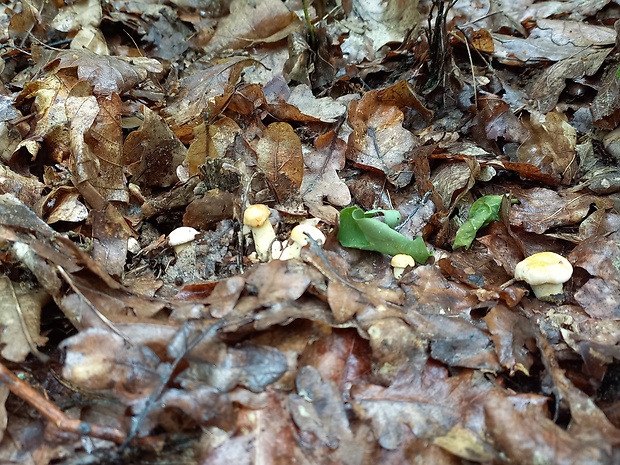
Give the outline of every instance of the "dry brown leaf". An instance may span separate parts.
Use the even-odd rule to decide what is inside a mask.
[[[231,57],[223,60],[205,69],[180,80],[179,89],[171,99],[167,102],[167,106],[161,111],[161,115],[165,118],[179,138],[184,140],[192,137],[192,129],[206,119],[214,118],[221,112],[235,90],[235,86],[244,68],[256,63],[254,60],[243,57]]]
[[[484,319],[489,329],[500,364],[509,370],[511,374],[519,371],[529,376],[529,371],[534,362],[534,358],[531,352],[535,350],[535,337],[531,325],[526,318],[509,310],[508,308],[502,305],[498,305],[490,310]]]
[[[381,446],[389,450],[397,449],[403,440],[405,428],[410,429],[417,438],[431,439],[444,435],[465,418],[469,418],[468,427],[481,438],[485,437],[482,428],[483,400],[494,388],[491,384],[470,370],[465,370],[450,378],[446,369],[430,361],[420,366],[409,367],[401,372],[398,377],[389,387],[367,384],[360,384],[353,387],[351,403],[356,414],[361,418],[370,421],[373,430]]]
[[[600,89],[593,101],[591,107],[592,119],[595,126],[605,128],[611,130],[615,129],[620,123],[620,81],[617,76],[617,70],[612,65],[605,73],[601,80]]]
[[[243,277],[239,276],[235,276],[219,282],[207,299],[206,302],[209,306],[209,311],[212,316],[216,318],[221,318],[232,312],[241,294],[245,287],[245,281]]]
[[[40,201],[42,192],[45,185],[34,177],[29,177],[18,174],[6,166],[0,166],[0,194],[12,194],[30,208],[35,209],[36,203]]]
[[[391,183],[399,187],[404,187],[411,181],[412,175],[406,164],[406,158],[410,151],[418,145],[417,140],[413,134],[402,127],[404,115],[396,106],[382,104],[377,91],[370,91],[363,96],[361,100],[350,102],[348,117],[349,123],[354,130],[349,137],[346,157],[356,165],[363,168],[370,169],[383,173]]]
[[[305,267],[296,268],[294,263],[290,261],[284,261],[274,260],[266,264],[254,267],[245,277],[246,285],[258,291],[258,296],[259,304],[266,307],[295,300],[301,297],[309,285],[311,281],[308,275],[304,273]]]
[[[56,76],[48,75],[43,80],[28,83],[18,97],[18,102],[34,98],[34,105],[37,110],[35,120],[31,125],[29,139],[22,141],[15,149],[16,153],[22,148],[34,158],[38,153],[42,140],[47,142],[51,149],[48,157],[56,163],[65,163],[69,157],[71,140],[65,103],[71,89],[78,81],[74,78],[60,79]]]
[[[325,199],[330,205],[345,206],[351,202],[351,195],[347,186],[339,177],[338,171],[344,168],[346,144],[342,139],[338,138],[333,130],[315,139],[315,150],[304,155],[306,169],[301,187],[301,194],[305,204],[309,207],[310,212],[313,216],[318,217],[331,224],[335,224],[337,219],[338,211],[323,204]]]
[[[547,173],[561,180],[562,185],[570,184],[577,171],[577,159],[575,147],[577,138],[575,129],[566,121],[566,117],[562,114],[557,112],[550,112],[545,115],[538,113],[530,113],[530,122],[524,122],[525,127],[531,132],[529,138],[522,143],[518,150],[518,158],[519,162],[531,164],[540,168],[542,172]]]
[[[374,0],[352,0],[351,4],[352,8],[348,20],[357,26],[351,32],[352,36],[354,31],[358,31],[370,40],[374,50],[378,50],[386,44],[392,42],[401,42],[405,37],[408,31],[415,30],[419,27],[420,14],[417,7],[418,0],[411,0],[407,2],[385,2]]]
[[[593,203],[603,209],[611,207],[607,200],[590,194],[576,193],[565,191],[556,191],[541,188],[525,189],[515,186],[511,190],[513,196],[519,200],[518,204],[512,206],[510,210],[510,224],[538,234],[541,234],[552,228],[578,224],[587,216]]]
[[[285,372],[287,368],[287,361],[283,354],[276,348],[246,343],[242,343],[233,348],[228,348],[223,356],[216,363],[192,364],[183,375],[183,381],[187,383],[198,383],[216,388],[220,392],[227,392],[238,386],[244,387],[255,393],[264,391],[266,387],[279,379]]]
[[[93,87],[94,94],[98,96],[108,96],[115,93],[119,94],[130,90],[147,78],[149,72],[158,73],[163,70],[162,65],[156,60],[144,57],[115,57],[98,55],[86,49],[61,52],[57,59],[51,62],[46,66],[46,70],[53,73],[72,68],[77,68],[77,78],[88,81]]]
[[[236,204],[238,204],[238,196],[215,188],[210,190],[202,197],[194,199],[187,207],[183,219],[183,225],[193,227],[202,230],[214,229],[221,221],[233,218]]]
[[[85,141],[96,158],[94,162],[96,167],[96,176],[88,180],[106,201],[129,202],[129,196],[123,168],[123,134],[121,121],[122,105],[120,97],[116,94],[108,96],[97,96],[99,110],[92,125],[85,135]]]
[[[555,424],[548,416],[545,406],[547,399],[532,395],[524,395],[507,397],[491,394],[485,400],[485,417],[488,433],[496,444],[510,460],[519,463],[533,463],[537,460],[541,460],[546,463],[573,465],[582,464],[602,465],[609,462],[605,457],[605,450],[607,445],[591,441],[586,438],[577,438]]]
[[[527,140],[529,133],[520,121],[511,110],[508,104],[494,95],[490,95],[483,98],[478,98],[478,110],[474,117],[474,123],[471,130],[476,142],[481,146],[493,153],[497,154],[501,153],[496,142],[500,138],[508,142],[516,142],[521,143]]]
[[[620,259],[620,248],[617,241],[620,234],[616,232],[611,235],[593,238],[583,242],[574,249],[569,256],[574,266],[585,269],[591,277],[574,295],[575,299],[591,317],[601,319],[620,320],[620,273],[616,265]]]
[[[290,414],[288,408],[288,399],[280,392],[269,390],[267,398],[267,405],[258,411],[254,409],[245,407],[238,408],[238,414],[233,428],[234,434],[230,435],[220,429],[214,429],[221,435],[226,435],[226,440],[222,442],[213,431],[207,431],[203,442],[209,446],[203,453],[199,462],[203,465],[224,465],[236,462],[247,463],[258,462],[270,463],[277,462],[288,463],[293,462],[300,465],[310,465],[315,462],[307,457],[313,450],[303,450],[297,440],[298,431],[290,420]]]
[[[39,208],[36,209],[41,217],[45,219],[50,224],[60,221],[73,222],[80,222],[84,220],[88,217],[88,211],[85,205],[79,201],[79,193],[74,187],[62,186],[52,190],[49,194],[41,198],[39,202]]]
[[[4,434],[7,427],[8,419],[5,403],[7,399],[10,392],[7,385],[3,384],[0,387],[0,443],[4,437]]]
[[[434,112],[424,106],[419,97],[410,83],[404,80],[402,80],[389,87],[379,90],[377,96],[382,103],[396,105],[402,110],[406,108],[410,108],[418,112],[425,121],[429,122],[434,117]]]
[[[106,330],[92,328],[84,331],[63,341],[61,347],[66,350],[65,362],[62,373],[64,378],[76,385],[88,390],[110,390],[116,398],[128,404],[144,398],[150,394],[157,386],[160,380],[160,376],[156,369],[160,361],[154,353],[144,346],[126,344],[125,340],[116,334]]]
[[[230,4],[230,14],[219,21],[215,33],[203,51],[207,54],[213,54],[224,49],[237,49],[249,47],[255,39],[264,39],[287,27],[292,22],[298,18],[280,0],[258,0],[254,1],[244,0],[233,0]]]
[[[47,338],[40,334],[41,309],[50,299],[49,295],[41,289],[29,289],[12,282],[6,277],[0,277],[0,320],[3,330],[0,336],[1,354],[4,359],[14,362],[23,362],[30,353],[39,354],[37,348],[47,343]]]
[[[351,442],[353,438],[344,405],[336,385],[330,381],[324,381],[317,369],[311,366],[304,366],[298,370],[296,382],[297,394],[290,394],[289,399],[289,406],[292,418],[303,436],[307,437],[315,449],[326,446],[331,449],[338,449],[342,446],[342,450],[350,450],[346,443]],[[354,461],[352,457],[348,457],[343,461],[348,464],[350,459],[355,463],[359,461],[361,457]]]
[[[324,122],[331,123],[336,122],[346,111],[346,107],[342,104],[329,97],[316,98],[313,94],[309,86],[301,84],[293,88],[287,100],[287,103],[299,109],[304,114],[312,117]]]
[[[189,176],[194,176],[200,174],[200,168],[208,158],[223,158],[234,142],[236,137],[241,133],[241,129],[235,121],[227,117],[222,117],[209,126],[204,123],[197,126],[193,129],[194,140],[189,147],[186,159],[182,165],[187,166]]]
[[[125,268],[128,244],[128,240],[132,235],[124,219],[120,215],[114,205],[109,204],[102,210],[91,210],[92,235],[96,240],[93,246],[92,258],[103,264],[107,272],[112,276],[122,276]]]
[[[301,141],[291,126],[286,123],[271,123],[264,132],[256,147],[258,158],[257,165],[266,177],[278,203],[284,204],[299,197],[299,192],[303,179],[303,161]]]
[[[185,158],[187,150],[174,134],[161,117],[147,107],[143,106],[144,121],[140,129],[134,131],[127,136],[123,148],[123,161],[132,175],[132,182],[142,186],[154,186],[165,187],[173,185],[178,181],[177,170]]]

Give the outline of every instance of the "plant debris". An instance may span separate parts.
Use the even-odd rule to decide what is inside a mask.
[[[148,2],[86,0],[39,2],[7,0],[0,5],[0,359],[0,462],[34,465],[105,463],[227,464],[232,463],[368,464],[372,463],[612,465],[620,462],[620,147],[619,10],[613,1],[507,2],[448,0],[244,0]],[[523,282],[520,262],[542,252],[573,269],[572,276],[546,293]],[[265,235],[243,221],[250,206],[263,205]],[[392,256],[403,253],[415,259],[391,267]]]

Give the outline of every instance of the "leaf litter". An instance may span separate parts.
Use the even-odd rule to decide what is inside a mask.
[[[122,1],[81,0],[43,4],[9,1],[0,6],[0,254],[3,274],[0,280],[0,460],[30,464],[157,463],[482,463],[614,464],[620,460],[620,303],[617,127],[620,121],[616,11],[609,2],[512,2],[419,1],[282,2],[275,0],[140,4]],[[242,214],[250,204],[266,204],[276,235],[272,250],[286,248],[292,228],[301,222],[320,228],[328,238],[323,246],[310,238],[299,259],[259,262]],[[547,302],[536,299],[529,285],[512,280],[517,262],[542,250],[566,256],[575,270],[563,292]],[[396,279],[389,261],[396,241],[421,261]],[[184,225],[199,231],[182,251],[170,245],[169,233]],[[353,212],[370,230],[352,229]],[[367,211],[394,214],[382,222]]]

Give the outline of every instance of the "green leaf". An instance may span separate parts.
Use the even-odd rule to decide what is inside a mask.
[[[499,220],[499,213],[504,195],[488,195],[482,197],[474,202],[470,209],[467,221],[458,229],[453,245],[453,250],[462,247],[468,249],[475,238],[478,230],[486,226],[492,222]]]
[[[392,255],[403,253],[412,256],[418,263],[425,263],[430,255],[421,236],[414,240],[410,240],[394,229],[401,221],[401,216],[397,210],[373,210],[365,212],[358,207],[347,207],[341,211],[338,239],[342,246],[366,250],[370,250]],[[382,215],[383,221],[379,220],[376,215]]]

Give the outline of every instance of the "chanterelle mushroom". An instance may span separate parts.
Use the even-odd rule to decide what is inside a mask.
[[[256,252],[260,261],[268,261],[270,257],[270,253],[271,245],[277,237],[269,220],[270,210],[266,205],[260,204],[255,204],[247,207],[244,213],[243,223],[251,229],[253,235]]]
[[[561,294],[563,293],[563,283],[567,281],[571,278],[573,270],[572,266],[567,259],[553,252],[542,252],[531,255],[517,264],[515,268],[514,277],[517,280],[522,280],[528,283],[532,288],[537,298],[543,300],[552,300],[550,296]]]

